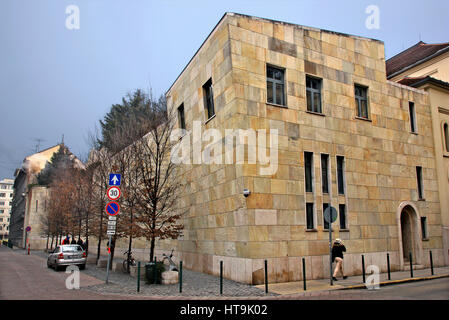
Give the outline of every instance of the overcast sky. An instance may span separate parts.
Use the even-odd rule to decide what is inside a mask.
[[[24,157],[35,152],[39,138],[41,150],[59,143],[64,133],[64,141],[76,155],[86,155],[88,151],[87,134],[104,115],[113,103],[119,103],[125,94],[137,88],[147,89],[151,86],[155,95],[164,94],[225,12],[235,12],[378,39],[384,41],[387,59],[421,40],[428,43],[449,42],[449,2],[445,0],[439,1],[394,1],[372,0],[368,1],[280,0],[273,1],[245,0],[209,1],[87,0],[0,0],[0,178],[13,178],[14,168],[19,168]],[[369,29],[364,25],[368,15],[365,11],[369,5],[377,5],[380,11],[380,29]],[[69,30],[66,26],[66,8],[70,5],[78,6],[80,13],[79,29]]]

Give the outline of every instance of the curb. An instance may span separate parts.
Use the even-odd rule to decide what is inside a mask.
[[[412,282],[430,280],[442,278],[449,277],[449,274],[444,274],[446,275],[426,276],[425,277],[407,278],[398,280],[394,280],[381,282],[379,284],[380,286],[384,286]],[[356,285],[335,289],[336,290],[342,290],[361,289],[366,289],[366,285],[364,284],[358,284],[360,285]]]

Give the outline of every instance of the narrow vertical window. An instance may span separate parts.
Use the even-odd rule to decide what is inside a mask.
[[[307,229],[310,230],[315,229],[314,222],[314,216],[313,212],[314,208],[313,209],[314,204],[312,203],[306,203],[306,217]]]
[[[347,229],[347,225],[346,220],[347,222],[346,215],[346,209],[345,204],[339,204],[339,220],[340,230],[345,229]]]
[[[313,163],[313,153],[309,152],[304,152],[305,172],[306,192],[313,192],[313,179],[312,175]]]
[[[284,70],[270,66],[267,66],[267,102],[280,105],[285,105],[284,90]]]
[[[214,105],[213,94],[212,80],[211,78],[203,85],[204,103],[205,107],[207,111],[208,120],[209,119],[215,115]]]
[[[329,155],[325,154],[322,154],[321,157],[321,161],[322,181],[322,193],[324,194],[328,194],[329,192],[329,173],[328,175],[329,169],[329,165],[328,167],[329,161]]]
[[[325,220],[324,215],[325,210],[329,207],[329,204],[327,203],[323,203],[323,225],[325,230],[328,230],[329,228],[329,223]]]
[[[427,218],[425,217],[421,217],[421,225],[422,235],[422,239],[428,239],[427,224]]]
[[[35,210],[37,213],[38,209],[38,200],[36,200],[36,206]]]
[[[422,168],[421,166],[417,166],[416,168],[417,182],[418,192],[418,196],[419,200],[423,200],[423,189],[422,172]]]
[[[306,79],[306,86],[307,106],[307,110],[313,112],[322,113],[321,100],[321,94],[322,80],[320,79],[315,78],[307,76]]]
[[[355,85],[355,100],[357,108],[357,111],[358,117],[368,119],[368,96],[367,91],[368,91],[367,87],[364,87],[359,85]]]
[[[343,195],[344,193],[345,195],[345,190],[344,183],[345,179],[344,174],[344,157],[342,156],[337,156],[337,169],[338,189],[338,193]]]
[[[449,127],[448,123],[444,123],[443,128],[444,133],[444,137],[445,151],[448,152],[449,152]]]
[[[184,104],[181,104],[178,108],[178,115],[179,127],[182,129],[186,129],[185,122]]]
[[[411,131],[412,133],[416,133],[416,122],[415,111],[415,107],[414,102],[409,102],[409,107],[410,125]]]

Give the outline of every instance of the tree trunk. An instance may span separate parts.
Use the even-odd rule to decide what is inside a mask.
[[[51,240],[50,250],[53,250],[54,236],[53,234]]]
[[[130,212],[130,228],[129,235],[130,233],[129,240],[128,248],[127,263],[127,269],[129,273],[130,267],[130,259],[131,255],[132,241],[133,237],[132,236],[132,232],[133,214],[131,209]]]
[[[110,239],[112,239],[110,248],[111,254],[111,258],[110,263],[111,261],[109,268],[110,266],[110,271],[112,268],[113,261],[114,257],[115,247],[116,240],[116,236],[115,235]]]
[[[101,211],[100,216],[100,224],[98,241],[97,256],[97,262],[100,258],[101,245],[102,235],[102,224],[103,218],[103,214]]]

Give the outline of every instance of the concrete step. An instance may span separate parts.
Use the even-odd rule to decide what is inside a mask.
[[[425,269],[425,266],[423,265],[413,264],[413,270],[418,270]],[[404,267],[404,271],[409,271],[410,269],[410,264],[405,264]]]

